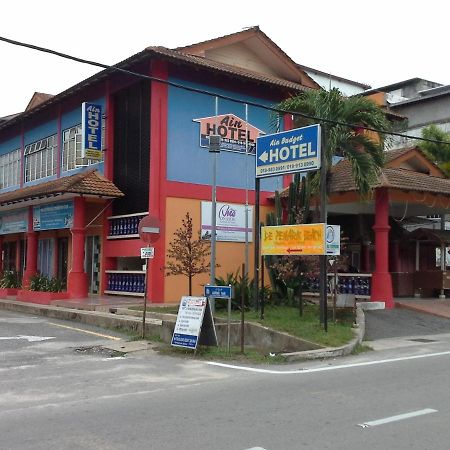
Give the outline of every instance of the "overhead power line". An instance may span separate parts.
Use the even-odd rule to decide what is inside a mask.
[[[450,145],[450,142],[421,137],[414,136],[398,132],[378,129],[358,124],[353,124],[315,116],[295,111],[291,111],[261,104],[256,102],[246,101],[222,94],[188,86],[137,72],[132,71],[119,67],[119,65],[110,65],[78,57],[47,48],[15,40],[0,36],[1,41],[14,45],[54,55],[66,59],[104,69],[111,70],[128,75],[161,83],[185,90],[205,95],[216,97],[236,103],[249,105],[281,114],[289,114],[316,121],[353,128],[357,128],[382,134],[389,135],[439,144],[445,144]]]

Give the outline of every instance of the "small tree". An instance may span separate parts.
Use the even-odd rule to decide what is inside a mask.
[[[202,241],[200,231],[197,239],[193,240],[193,227],[191,218],[188,211],[185,217],[182,221],[182,226],[175,231],[173,240],[169,244],[167,255],[171,259],[164,268],[166,271],[166,276],[177,275],[183,275],[188,277],[189,285],[189,295],[192,295],[192,280],[195,275],[209,272],[210,268],[210,262],[206,263],[205,260],[210,254],[210,245],[208,241]]]
[[[445,172],[447,176],[450,176],[450,133],[443,130],[436,125],[432,124],[422,129],[422,138],[433,139],[437,141],[441,141],[442,143],[423,141],[419,141],[417,144],[421,150],[425,152],[427,156]]]

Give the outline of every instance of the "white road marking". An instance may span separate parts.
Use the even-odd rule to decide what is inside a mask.
[[[55,339],[55,337],[50,337],[34,336],[30,336],[20,335],[18,336],[4,337],[0,337],[0,340],[19,340],[23,339],[28,341],[29,342],[37,342],[46,340]]]
[[[429,409],[424,409],[407,413],[402,414],[389,417],[372,421],[369,421],[362,424],[357,425],[364,428],[372,427],[385,424],[392,422],[408,419],[415,417],[433,413],[437,412],[437,410],[428,408]]]
[[[304,374],[318,372],[328,371],[358,367],[360,367],[398,362],[418,359],[442,356],[450,355],[450,351],[443,352],[440,352],[418,355],[379,360],[357,363],[345,364],[333,366],[328,366],[308,369],[308,368],[303,369],[303,368],[295,370],[289,370],[285,371],[264,369],[220,363],[216,362],[206,362],[206,364],[221,367],[232,369],[252,372],[282,375],[295,374]]]
[[[267,450],[261,447],[252,447],[254,448],[245,449],[248,450]]]
[[[75,327],[59,324],[48,322],[49,325],[53,325],[54,326],[72,330],[75,331],[81,332],[112,340],[121,340],[121,338],[119,337],[104,334],[86,330]]]

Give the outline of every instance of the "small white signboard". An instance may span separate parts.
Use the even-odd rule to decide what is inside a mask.
[[[141,259],[153,259],[154,257],[154,247],[145,247],[141,248]]]
[[[212,315],[206,297],[201,297],[183,296],[181,300],[178,313],[171,344],[173,346],[196,349],[200,339],[200,336],[204,319],[208,319],[208,324],[212,319]],[[213,340],[217,346],[217,339],[214,326],[212,321]],[[207,311],[207,317],[205,317],[205,311]]]
[[[340,225],[326,225],[326,255],[336,256],[340,255]]]

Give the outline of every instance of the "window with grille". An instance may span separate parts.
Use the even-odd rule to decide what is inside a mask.
[[[63,143],[62,160],[62,171],[67,171],[86,166],[100,162],[99,160],[94,160],[86,158],[82,158],[82,151],[81,146],[82,137],[81,124],[80,124],[63,131],[62,139]],[[102,149],[105,149],[105,119],[102,117]]]
[[[18,149],[11,152],[1,155],[0,156],[0,189],[16,186],[20,185],[20,158],[21,154],[20,149]]]
[[[28,182],[54,175],[56,174],[56,166],[58,150],[57,143],[57,134],[48,137],[27,145],[24,152],[25,162],[25,182]]]

